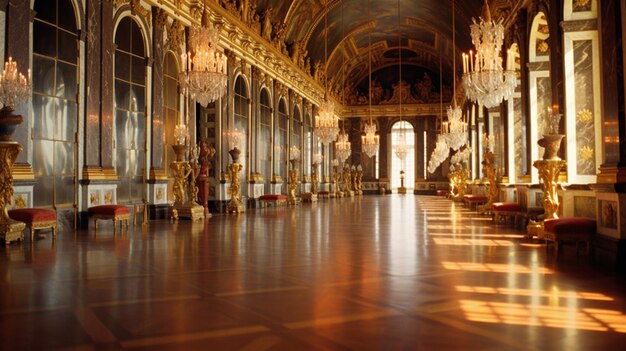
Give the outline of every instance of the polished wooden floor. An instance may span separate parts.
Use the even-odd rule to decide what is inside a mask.
[[[110,224],[100,226],[99,231],[61,232],[54,244],[50,238],[2,247],[0,259],[0,350],[64,349],[71,350],[107,350],[130,349],[157,350],[622,350],[626,342],[626,280],[594,267],[585,254],[566,247],[557,260],[540,243],[524,239],[520,230],[491,224],[489,220],[443,198],[393,195],[338,199],[292,207],[260,209],[240,215],[215,215],[204,223],[153,221],[142,228],[140,224],[114,236]]]

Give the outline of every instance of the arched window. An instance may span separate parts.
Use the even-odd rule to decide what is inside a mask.
[[[531,160],[539,159],[543,153],[543,149],[537,145],[537,141],[545,134],[546,121],[551,110],[552,106],[552,91],[550,75],[549,54],[550,53],[549,40],[550,33],[547,18],[543,12],[539,12],[534,19],[531,28],[529,44],[529,77],[530,117],[531,139],[529,145],[531,145]],[[532,181],[538,182],[537,168],[531,167]]]
[[[271,112],[271,106],[269,93],[267,89],[262,89],[260,96],[260,125],[258,139],[259,146],[258,155],[260,162],[260,171],[265,180],[265,193],[270,193],[271,167],[271,125],[272,121]]]
[[[168,199],[173,199],[172,186],[173,188],[173,174],[168,165],[176,158],[173,150],[172,145],[176,144],[174,133],[176,125],[181,122],[182,116],[180,110],[180,99],[178,89],[178,66],[176,58],[172,52],[169,52],[165,56],[164,63],[163,87],[162,94],[165,137],[164,156],[163,165],[166,170],[168,179]]]
[[[79,44],[75,10],[70,0],[36,0],[34,6],[36,16],[33,23],[33,43],[32,102],[34,118],[33,133],[33,170],[37,178],[34,188],[34,205],[72,208],[76,201],[75,187],[76,181],[76,162],[77,150],[76,137],[78,116],[77,93],[78,82]]]
[[[294,108],[294,112],[291,125],[291,134],[290,145],[298,147],[301,152],[301,158],[303,161],[302,154],[303,149],[302,142],[302,122],[300,110],[297,106]]]
[[[304,135],[303,158],[303,169],[304,175],[311,175],[312,151],[313,144],[312,135],[312,128],[311,117],[310,112],[306,111],[304,119],[303,135]]]
[[[129,203],[142,201],[144,197],[143,173],[145,165],[146,152],[145,147],[145,108],[146,58],[142,31],[137,23],[130,17],[125,17],[119,22],[115,37],[116,48],[115,53],[115,117],[114,121],[115,135],[115,162],[118,179],[117,201]]]
[[[249,117],[249,105],[248,90],[245,82],[242,76],[238,76],[235,83],[235,94],[234,99],[235,111],[234,116],[235,128],[241,132],[244,137],[242,138],[241,155],[240,161],[243,167],[240,173],[240,178],[239,180],[240,184],[245,184],[248,164],[246,157],[248,150],[247,146],[248,144],[248,133],[249,129],[248,125]],[[241,194],[243,195],[247,194],[247,187],[241,187]]]
[[[287,125],[288,121],[286,100],[280,99],[275,127],[274,166],[275,175],[281,176],[284,182],[287,178],[286,167],[288,147],[287,146]]]
[[[391,133],[392,148],[391,165],[391,172],[392,188],[397,188],[401,186],[401,171],[404,171],[404,186],[408,189],[413,188],[415,183],[415,135],[413,126],[406,121],[399,121],[392,126]],[[404,160],[400,159],[397,154],[398,146],[402,141],[407,147],[407,152]]]

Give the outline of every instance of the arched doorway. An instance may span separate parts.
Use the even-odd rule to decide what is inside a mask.
[[[404,186],[408,189],[413,189],[415,181],[415,134],[413,126],[408,121],[399,121],[394,123],[391,130],[391,185],[393,190],[401,186],[401,171],[404,171]],[[406,154],[402,159],[400,156],[399,145],[403,143],[406,145]]]

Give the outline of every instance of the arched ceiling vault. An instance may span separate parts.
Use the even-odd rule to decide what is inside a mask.
[[[328,62],[329,86],[339,86],[342,82],[342,72],[345,72],[346,85],[356,86],[368,77],[368,53],[372,54],[372,72],[398,65],[400,55],[392,53],[402,49],[403,70],[418,67],[439,75],[439,59],[443,61],[444,81],[452,82],[452,0],[400,0],[400,20],[398,16],[398,0],[369,0],[370,7],[368,12],[368,0],[257,0],[257,8],[262,9],[271,8],[275,22],[282,22],[286,24],[286,39],[287,43],[302,41],[313,66],[317,62]],[[468,50],[472,47],[469,35],[469,27],[472,17],[478,18],[484,0],[456,0],[456,29],[457,63],[459,62],[460,52]],[[368,37],[371,29],[371,47],[368,43]],[[325,36],[327,41],[326,57],[324,50]]]

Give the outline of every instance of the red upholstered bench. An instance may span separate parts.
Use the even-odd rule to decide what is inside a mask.
[[[512,218],[515,223],[517,219],[521,212],[521,207],[518,203],[514,202],[497,202],[492,204],[491,209],[493,220],[496,224],[502,221],[506,223],[507,218]]]
[[[471,210],[473,206],[475,209],[477,205],[486,203],[488,199],[486,196],[479,195],[475,195],[467,194],[466,196],[465,194],[463,199],[465,203]]]
[[[330,192],[328,191],[318,191],[318,197],[323,198],[329,198],[330,196]]]
[[[266,206],[271,203],[275,205],[276,206],[278,206],[286,204],[287,200],[287,196],[286,195],[278,194],[266,194],[259,197],[259,201],[264,205],[262,206]]]
[[[543,229],[539,230],[538,238],[546,241],[547,245],[549,240],[555,243],[555,255],[558,255],[559,245],[564,242],[575,242],[577,246],[577,254],[578,252],[578,245],[581,241],[587,243],[587,253],[589,253],[589,245],[591,240],[591,236],[596,233],[596,221],[591,219],[579,217],[573,217],[571,218],[563,218],[548,220],[544,221]]]
[[[56,227],[57,223],[56,216],[56,212],[52,210],[35,208],[23,208],[21,209],[17,209],[9,210],[8,213],[10,218],[25,223],[30,230],[30,236],[32,241],[34,238],[34,231],[44,229],[52,229],[53,238],[56,238]]]
[[[128,207],[120,205],[101,205],[97,206],[91,207],[87,210],[94,221],[94,226],[97,231],[97,220],[113,220],[113,226],[115,232],[117,222],[120,221],[120,230],[124,222],[127,228],[129,224],[130,215],[130,211]]]
[[[441,196],[448,196],[450,193],[450,191],[445,189],[441,189],[436,191],[436,195]]]

